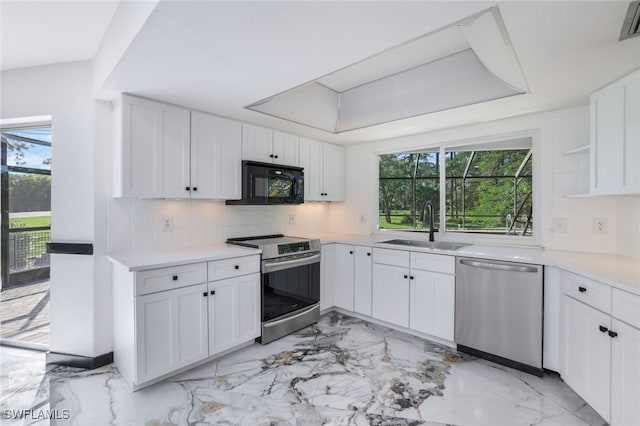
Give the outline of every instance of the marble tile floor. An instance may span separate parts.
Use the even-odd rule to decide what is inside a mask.
[[[425,340],[337,313],[328,313],[317,324],[265,346],[256,344],[132,394],[113,365],[90,371],[65,367],[50,367],[45,373],[44,354],[1,346],[0,415],[8,409],[33,408],[35,413],[53,409],[60,419],[51,421],[0,419],[2,424],[109,425],[324,425],[536,425],[602,425],[607,424],[555,375],[547,375],[543,379],[465,355]]]

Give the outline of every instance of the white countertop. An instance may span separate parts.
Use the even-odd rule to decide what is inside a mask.
[[[189,263],[195,263],[258,254],[262,253],[260,249],[251,248],[226,244],[220,244],[168,251],[156,251],[143,253],[135,252],[120,252],[110,253],[107,257],[110,261],[126,267],[130,271],[139,271],[158,268],[174,266]]]
[[[470,245],[458,250],[434,250],[412,246],[408,247],[381,243],[381,241],[397,238],[392,236],[370,235],[356,235],[332,233],[307,235],[307,237],[319,238],[323,244],[332,243],[339,243],[374,246],[409,251],[419,251],[431,253],[529,263],[555,267],[593,279],[610,285],[614,287],[640,295],[640,259],[636,259],[613,255],[528,248],[481,245]]]

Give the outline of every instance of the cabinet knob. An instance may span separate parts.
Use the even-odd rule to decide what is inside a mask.
[[[239,270],[239,265],[236,265],[234,266],[235,270]]]
[[[278,157],[278,155],[275,155],[276,160]]]
[[[210,292],[211,295],[215,295],[215,290],[213,290],[211,291]]]
[[[205,291],[204,293],[203,291],[203,297],[207,297],[208,295],[209,294]]]
[[[613,338],[617,337],[618,333],[613,331],[610,331],[609,329],[608,334],[611,338]]]
[[[185,189],[186,191],[190,191],[191,189],[191,188],[187,186]]]
[[[197,191],[199,189],[197,187],[193,187],[193,191]]]
[[[353,253],[353,251],[349,251],[349,254],[352,255]]]
[[[608,330],[608,328],[604,326],[600,325],[599,327],[599,331],[603,333],[606,333]]]
[[[172,277],[173,281],[177,281],[178,280],[178,276],[177,275],[173,275]]]
[[[414,280],[414,276],[410,276],[410,278],[409,276],[410,280]]]
[[[270,158],[274,158],[274,155],[272,154],[270,154]]]
[[[404,277],[406,280],[408,277],[408,275],[405,274]]]
[[[578,287],[579,292],[584,293],[588,290],[585,287],[581,286]]]
[[[368,251],[367,256],[371,256],[371,253],[369,252]]]

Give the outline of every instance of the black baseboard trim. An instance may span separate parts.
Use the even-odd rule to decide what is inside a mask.
[[[462,345],[457,344],[457,350],[483,359],[528,373],[539,377],[543,377],[543,369],[509,359],[496,355]]]
[[[111,352],[94,357],[89,357],[76,355],[52,352],[48,352],[46,355],[46,365],[57,365],[88,369],[95,369],[109,364],[113,362],[113,352]]]

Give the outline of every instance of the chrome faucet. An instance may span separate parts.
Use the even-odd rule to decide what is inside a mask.
[[[432,201],[428,200],[423,204],[421,213],[420,218],[423,224],[423,229],[426,216],[425,211],[428,207],[429,213],[429,241],[431,242],[435,241],[434,238],[434,215]]]

